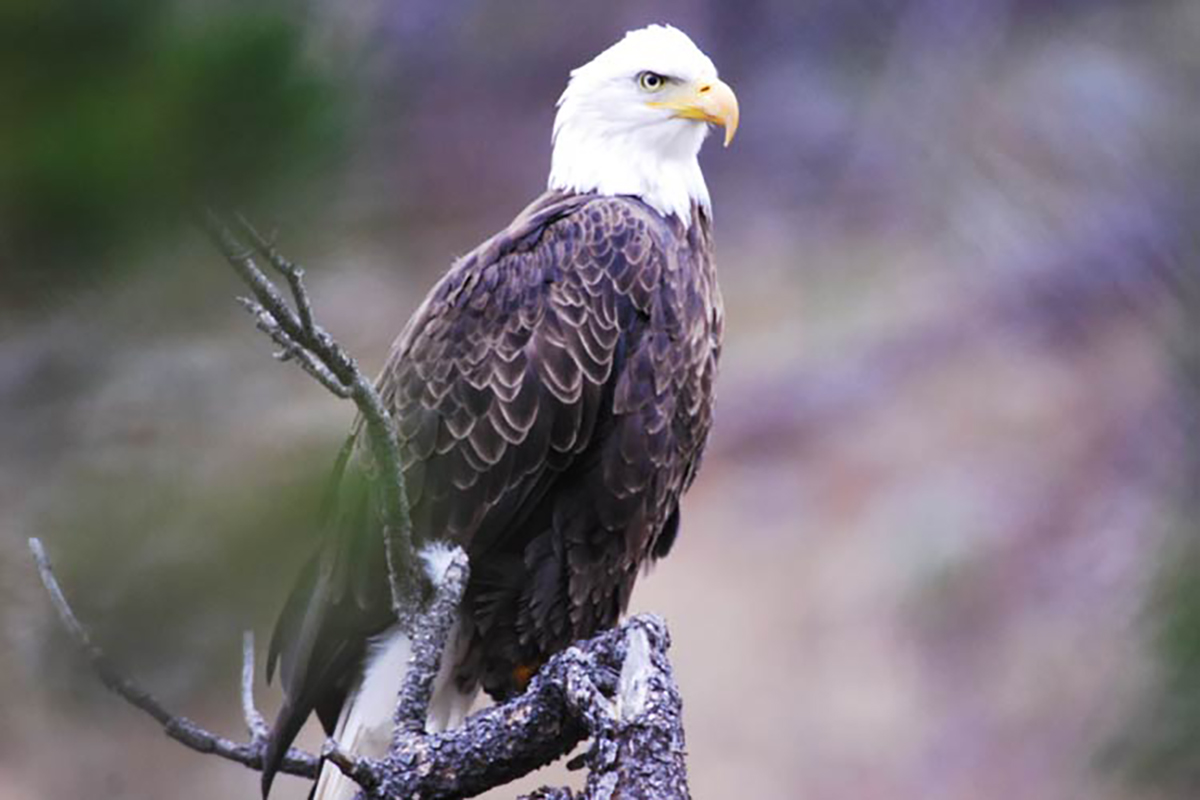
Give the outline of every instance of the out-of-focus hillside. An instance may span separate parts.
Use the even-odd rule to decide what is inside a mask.
[[[365,365],[379,366],[402,323],[447,264],[505,224],[545,184],[555,101],[569,72],[633,26],[668,20],[689,32],[740,95],[743,126],[729,151],[709,144],[701,157],[716,208],[716,237],[728,319],[716,432],[700,479],[685,503],[680,543],[638,586],[633,606],[667,616],[684,697],[693,792],[699,797],[1110,799],[1192,797],[1200,765],[1200,569],[1195,536],[1197,203],[1200,174],[1200,6],[1188,0],[906,0],[479,4],[418,0],[400,5],[315,3],[261,8],[248,20],[237,5],[123,3],[82,25],[72,3],[0,6],[0,38],[20,20],[27,47],[0,48],[0,116],[19,120],[0,135],[0,560],[0,799],[256,796],[249,771],[186,751],[103,690],[69,652],[32,573],[24,539],[41,535],[93,636],[172,706],[218,730],[236,734],[240,630],[267,631],[316,534],[310,520],[352,411],[291,366],[281,366],[232,299],[239,286],[210,245],[180,219],[204,199],[248,207],[306,267],[319,316]],[[304,798],[304,782],[281,777],[278,798]],[[561,770],[521,784],[567,780]]]

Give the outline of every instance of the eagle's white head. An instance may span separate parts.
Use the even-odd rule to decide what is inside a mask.
[[[559,100],[553,135],[553,149],[549,188],[568,191],[637,196],[664,215],[675,215],[688,224],[694,202],[709,210],[710,199],[697,158],[710,123],[724,126],[726,147],[734,136],[738,123],[738,104],[733,91],[719,79],[713,63],[683,32],[671,26],[653,25],[631,32],[588,63],[572,71],[570,81]]]

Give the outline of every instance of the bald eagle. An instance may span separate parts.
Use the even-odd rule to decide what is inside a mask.
[[[461,545],[470,557],[471,577],[435,689],[427,727],[441,730],[461,722],[480,687],[499,700],[518,693],[548,656],[617,623],[642,566],[667,554],[680,527],[679,499],[694,479],[711,425],[713,391],[724,318],[712,259],[710,198],[696,157],[711,124],[724,126],[727,146],[738,126],[738,101],[707,58],[681,30],[656,24],[630,33],[573,73],[558,102],[549,187],[505,229],[456,262],[436,285],[398,336],[377,385],[397,424],[416,545],[432,557],[445,542]],[[322,544],[296,583],[276,626],[268,658],[268,676],[280,662],[285,699],[271,732],[263,773],[264,795],[290,743],[314,709],[327,732],[353,753],[382,756],[390,742],[393,710],[410,647],[391,610],[381,528],[381,502],[360,422],[336,466]],[[327,764],[313,792],[321,800],[353,797],[358,788]]]

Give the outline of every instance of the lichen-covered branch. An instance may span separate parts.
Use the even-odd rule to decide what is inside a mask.
[[[661,618],[643,615],[555,655],[536,675],[524,695],[471,716],[462,727],[442,734],[401,736],[386,759],[349,761],[345,771],[375,798],[447,798],[472,796],[516,779],[569,753],[579,742],[591,736],[593,743],[583,761],[590,771],[582,794],[557,789],[549,796],[594,800],[616,797],[686,800],[688,796],[680,697],[666,654],[670,637]]]
[[[555,655],[538,673],[522,696],[472,715],[461,727],[441,734],[402,733],[385,759],[359,759],[329,743],[322,754],[360,784],[369,798],[396,800],[418,796],[430,800],[469,797],[503,785],[561,757],[590,735],[594,742],[583,762],[591,769],[582,795],[565,790],[549,790],[542,796],[592,800],[615,797],[685,800],[688,796],[679,695],[666,654],[670,639],[662,619],[645,614]],[[243,707],[252,741],[237,744],[165,709],[154,697],[117,670],[76,617],[62,591],[40,541],[29,541],[43,582],[65,628],[107,688],[158,721],[168,735],[195,751],[214,754],[261,771],[265,741],[252,693],[253,667],[243,665]],[[282,764],[282,772],[315,779],[321,764],[317,756],[292,748]],[[454,598],[465,581],[465,559],[458,552],[437,596]],[[429,635],[428,651],[440,653],[448,627],[435,619],[418,626]],[[396,709],[426,707],[429,697],[409,699],[402,693]],[[243,642],[252,658],[252,639]]]
[[[593,704],[590,708],[595,717],[589,720],[594,742],[590,754],[586,798],[662,799],[682,800],[689,797],[686,771],[684,731],[682,723],[682,701],[666,655],[669,643],[667,628],[655,617],[652,622],[629,627],[621,660],[621,670],[614,705]]]
[[[423,733],[432,695],[434,682],[466,589],[469,576],[468,556],[461,548],[455,547],[448,555],[443,574],[430,576],[436,588],[434,598],[427,609],[415,622],[410,633],[412,652],[398,698],[394,716],[395,729],[392,749],[398,748],[403,735]],[[431,570],[442,565],[430,563]]]

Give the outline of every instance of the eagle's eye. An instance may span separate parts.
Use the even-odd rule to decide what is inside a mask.
[[[668,80],[662,75],[651,71],[642,71],[637,77],[638,84],[644,91],[653,92],[657,91],[663,87]]]

